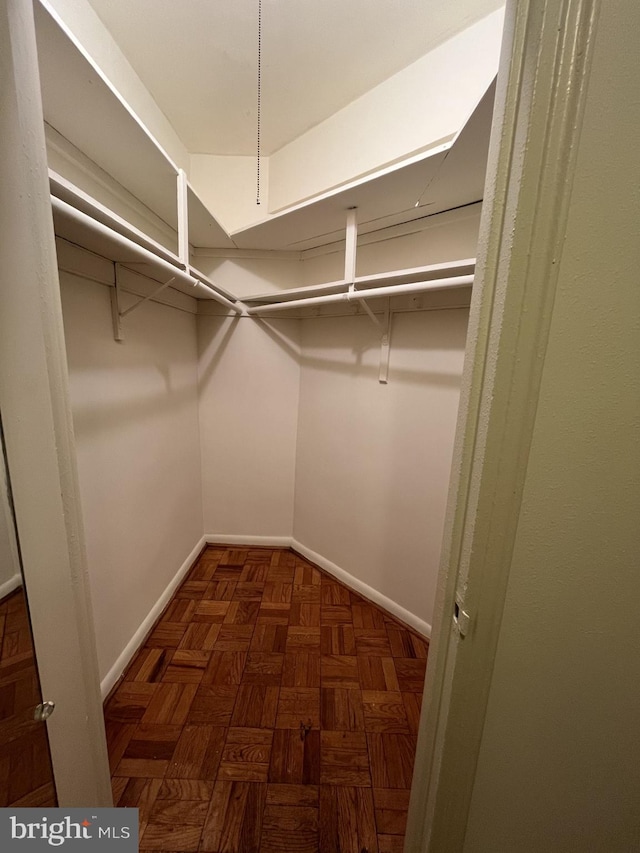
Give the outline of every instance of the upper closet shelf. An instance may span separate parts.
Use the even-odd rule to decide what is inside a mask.
[[[158,288],[141,300],[140,304],[168,286],[199,299],[213,299],[230,312],[253,315],[291,308],[344,300],[358,301],[377,324],[368,299],[433,290],[466,287],[472,283],[475,261],[470,259],[367,276],[356,276],[357,235],[385,234],[383,230],[482,200],[492,116],[495,84],[491,85],[456,137],[436,140],[431,148],[271,216],[260,223],[229,235],[201,200],[182,169],[174,163],[61,20],[49,0],[34,3],[44,116],[50,129],[48,147],[58,166],[50,174],[54,223],[57,235],[116,263],[128,266],[158,282]],[[304,250],[345,241],[345,277],[340,281],[250,297],[242,302],[198,271],[191,263],[197,249]],[[118,334],[120,319],[138,306],[129,306],[123,312],[118,305],[118,270],[116,266],[114,330]]]
[[[207,279],[194,277],[174,255],[172,259],[166,259],[169,254],[163,249],[164,255],[159,254],[126,234],[112,227],[64,200],[52,195],[51,199],[55,232],[57,236],[119,264],[126,265],[164,285],[200,299],[212,299],[236,313],[242,313],[244,309],[232,296],[228,296]]]
[[[190,244],[194,247],[235,248],[234,242],[200,199],[193,187],[187,182],[188,231]]]
[[[492,83],[464,126],[453,140],[401,163],[391,166],[268,218],[264,222],[230,234],[239,248],[303,250],[341,241],[344,236],[345,213],[348,209],[357,208],[359,234],[365,234],[480,201],[483,194],[496,83]]]
[[[180,203],[178,188],[181,172],[60,19],[49,0],[34,3],[45,121],[62,137],[165,223],[178,237],[178,256],[187,263],[183,221],[188,218],[188,245],[193,248],[292,250],[300,251],[341,241],[345,210],[358,207],[360,234],[366,234],[482,200],[495,86],[491,85],[456,138],[435,142],[431,149],[362,177],[267,218],[259,224],[228,234],[207,208],[188,181]],[[82,186],[82,179],[75,174],[66,176]],[[93,195],[100,194],[94,182],[88,189]]]
[[[175,230],[177,226],[176,182],[177,168],[75,41],[72,36],[55,17],[55,12],[39,2],[34,4],[44,116],[45,121]]]
[[[49,179],[51,195],[63,201],[99,222],[147,249],[167,261],[175,265],[180,266],[179,258],[172,252],[82,190],[49,168]],[[73,242],[68,234],[62,234],[57,231],[58,235]],[[60,216],[56,224],[61,225]]]

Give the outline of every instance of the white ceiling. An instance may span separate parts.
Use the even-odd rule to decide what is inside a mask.
[[[269,155],[470,24],[503,5],[502,0],[298,0],[263,0],[263,61],[262,152]],[[193,153],[252,155],[256,149],[256,72],[258,0],[89,0],[186,146]]]

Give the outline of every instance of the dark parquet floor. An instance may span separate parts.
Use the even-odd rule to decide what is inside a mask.
[[[289,550],[209,547],[201,555],[107,703],[105,713],[116,805],[140,808],[140,850],[177,853],[402,853],[428,644],[396,620]]]
[[[49,807],[57,805],[46,728],[43,723],[34,721],[34,711],[41,699],[39,681],[36,667],[27,607],[23,591],[22,587],[0,601],[0,807]]]

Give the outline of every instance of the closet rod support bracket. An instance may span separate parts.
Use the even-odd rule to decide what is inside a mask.
[[[357,219],[357,208],[354,207],[347,210],[345,238],[345,269],[344,278],[346,282],[353,283],[355,278],[356,268],[357,236],[358,232]]]
[[[172,284],[175,280],[175,276],[173,276],[168,280],[162,284],[148,295],[140,298],[131,306],[124,311],[120,311],[120,320],[138,308],[144,303],[153,299],[159,295],[164,290]]]
[[[124,339],[124,335],[122,327],[122,319],[129,314],[145,303],[155,298],[175,281],[175,275],[168,280],[155,289],[149,294],[140,298],[132,305],[125,310],[121,310],[121,289],[120,274],[121,266],[118,262],[114,262],[114,285],[110,294],[114,340],[121,343]]]
[[[114,286],[110,290],[110,295],[112,319],[114,340],[121,343],[124,339],[121,320],[122,316],[120,309],[120,291],[119,268],[119,264],[114,261]]]
[[[380,353],[379,384],[388,384],[389,363],[390,357],[391,327],[392,318],[391,305],[391,299],[388,298],[383,322]]]

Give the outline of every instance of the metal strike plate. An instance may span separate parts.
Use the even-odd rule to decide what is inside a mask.
[[[470,615],[462,607],[462,599],[457,595],[454,605],[454,611],[453,620],[461,637],[465,637],[468,632],[470,624]]]
[[[53,713],[55,709],[55,703],[51,701],[47,701],[39,704],[34,711],[34,720],[40,722],[46,721]]]

